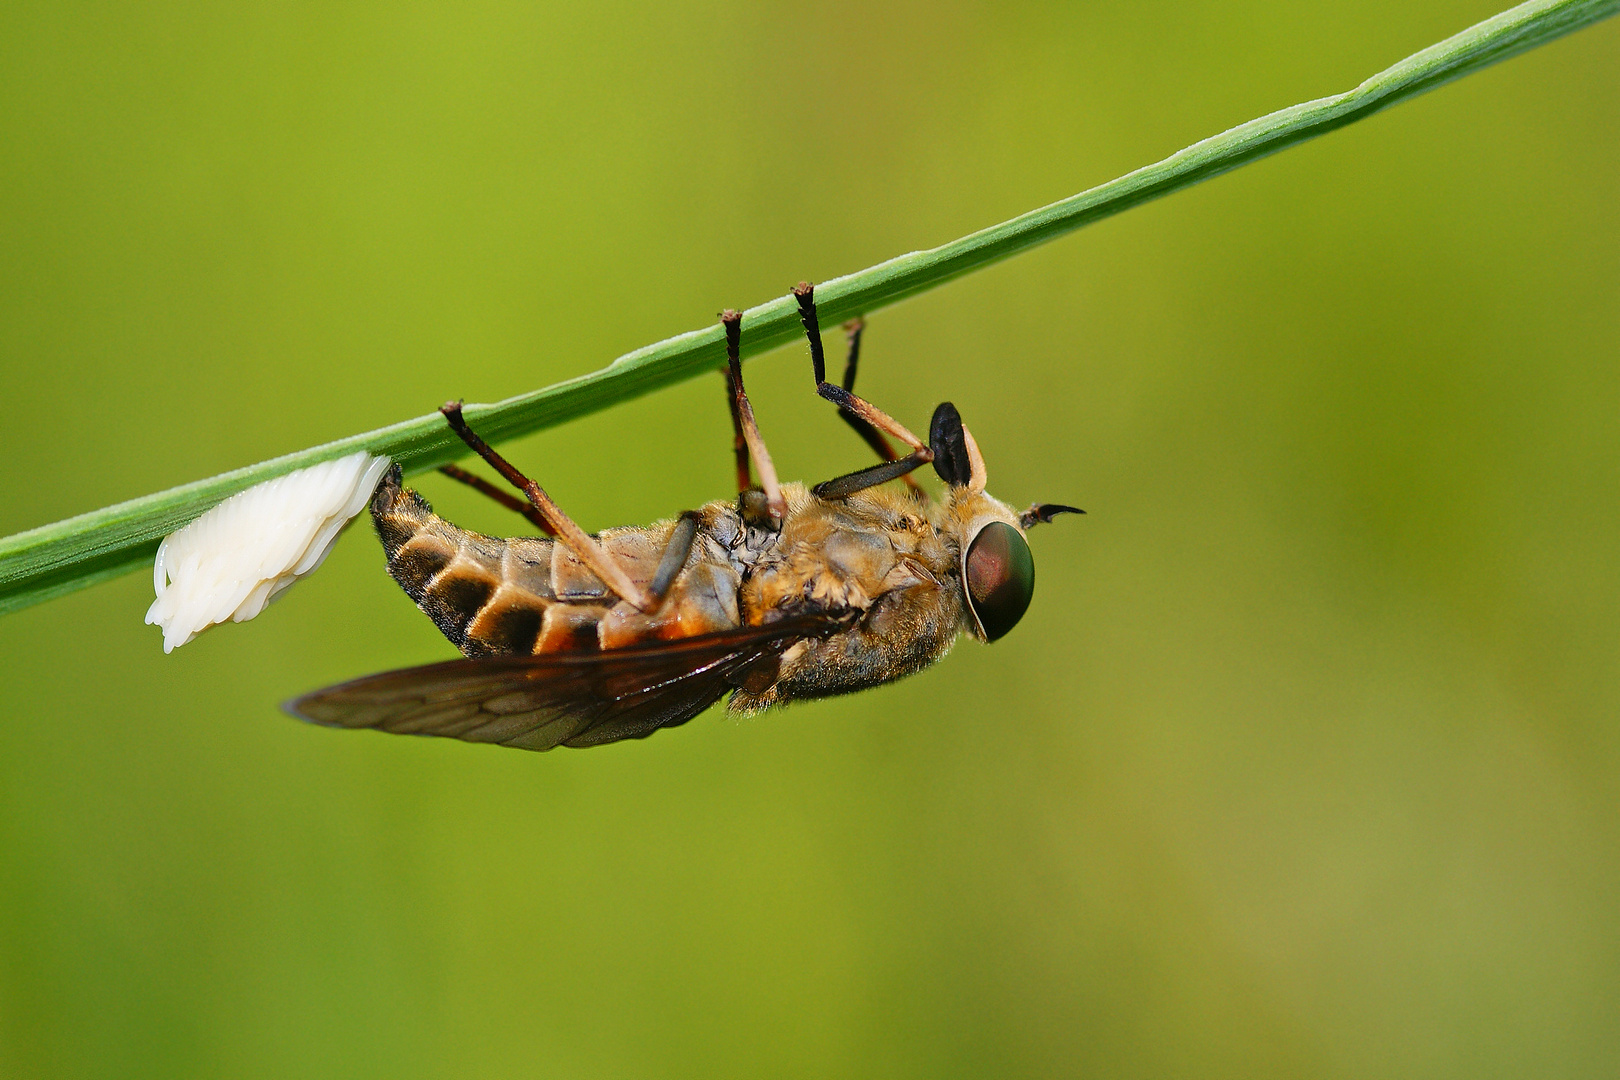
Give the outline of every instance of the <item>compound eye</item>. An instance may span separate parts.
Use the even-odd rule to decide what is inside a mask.
[[[964,561],[964,575],[968,604],[986,640],[994,641],[1003,636],[1017,624],[1031,602],[1034,582],[1034,567],[1032,554],[1023,536],[1009,524],[997,521],[985,525],[972,540]]]

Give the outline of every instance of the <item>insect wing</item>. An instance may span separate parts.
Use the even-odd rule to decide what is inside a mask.
[[[319,690],[286,703],[288,713],[324,726],[377,729],[395,733],[429,735],[498,744],[539,751],[562,745],[582,747],[649,735],[659,728],[679,725],[699,715],[760,665],[771,664],[796,640],[828,634],[843,625],[841,620],[814,615],[696,637],[602,651],[462,659],[381,673]]]

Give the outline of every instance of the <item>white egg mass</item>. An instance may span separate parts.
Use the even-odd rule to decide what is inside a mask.
[[[189,641],[204,629],[227,621],[244,622],[258,615],[271,600],[322,563],[341,530],[364,508],[390,460],[362,451],[269,480],[232,496],[162,541],[153,567],[156,596],[144,620],[162,627],[166,654]]]

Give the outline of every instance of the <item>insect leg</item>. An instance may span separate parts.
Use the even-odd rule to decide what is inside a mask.
[[[810,345],[818,395],[834,404],[853,418],[863,421],[877,432],[886,432],[910,446],[915,453],[924,455],[923,462],[932,461],[932,450],[897,421],[845,388],[825,381],[825,358],[814,297],[813,285],[803,281],[792,291],[799,304],[801,320]],[[853,382],[853,362],[846,371],[846,378]]]
[[[458,436],[513,485],[523,491],[534,508],[575,556],[614,593],[643,612],[650,612],[658,608],[658,600],[634,583],[617,560],[565,514],[538,484],[523,475],[470,429],[463,420],[461,402],[448,402],[440,410]]]
[[[553,537],[557,534],[534,507],[500,490],[485,480],[455,465],[440,466],[438,471],[447,476],[476,490],[509,509],[521,515],[533,524],[545,535]]]
[[[839,408],[839,415],[877,454],[885,462],[896,462],[900,456],[886,436],[869,422],[844,408]],[[853,394],[857,373],[862,337],[865,326],[864,320],[857,318],[844,324],[848,345],[848,349],[842,383],[842,389]],[[925,502],[927,497],[923,490],[909,475],[909,468],[902,477],[913,496]],[[873,483],[886,482],[878,480]]]
[[[838,414],[874,451],[883,461],[895,461],[899,456],[885,435],[865,419],[841,407]],[[853,393],[858,367],[861,340],[864,329],[864,321],[857,319],[845,324],[848,344],[848,350],[842,382],[843,391]],[[812,310],[811,319],[815,319],[812,300]],[[819,325],[814,332],[819,338]]]
[[[773,520],[780,522],[786,514],[786,507],[774,467],[758,430],[751,405],[745,391],[740,364],[740,343],[741,313],[727,309],[721,316],[725,331],[728,362],[728,380],[731,393],[733,413],[753,460],[759,471],[768,513]]]
[[[916,452],[905,457],[882,463],[818,484],[812,490],[813,495],[826,499],[838,499],[897,478],[908,478],[909,473],[927,463],[928,459]]]
[[[738,403],[739,397],[739,389],[728,365],[724,372],[728,405],[734,432],[733,452],[739,493],[746,492],[753,487],[749,464],[749,452],[743,427]]]
[[[855,318],[845,323],[843,327],[846,334],[847,353],[842,385],[845,390],[853,392],[856,378],[862,338],[865,327],[864,318]]]
[[[648,590],[658,601],[662,600],[685,564],[694,543],[700,524],[699,515],[694,511],[685,511],[676,521]]]

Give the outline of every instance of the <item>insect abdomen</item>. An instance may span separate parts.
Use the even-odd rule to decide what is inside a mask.
[[[465,656],[516,655],[615,648],[641,640],[688,636],[738,626],[735,575],[714,567],[691,566],[683,573],[656,614],[648,617],[623,604],[566,548],[549,539],[525,537],[500,539],[465,530],[438,517],[418,493],[401,487],[397,473],[387,476],[372,499],[372,515],[387,557],[390,575]],[[655,573],[668,529],[609,530],[599,539],[638,584],[647,585]]]
[[[595,647],[594,620],[590,621],[587,643],[578,619],[547,618],[557,599],[551,588],[552,541],[535,538],[498,539],[461,529],[439,518],[416,492],[400,487],[397,476],[391,474],[379,488],[372,502],[372,515],[387,557],[390,575],[456,647],[469,656],[527,654],[563,647]]]

